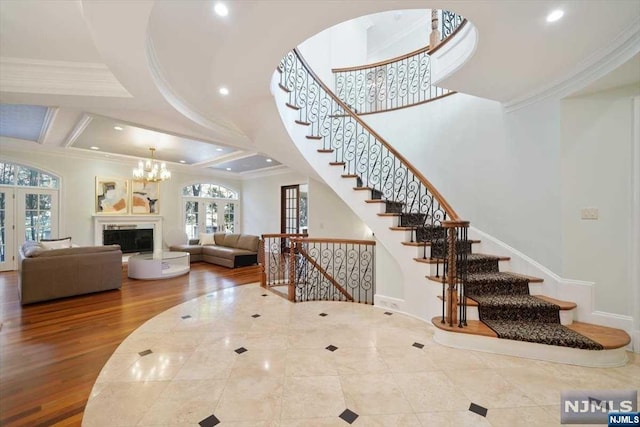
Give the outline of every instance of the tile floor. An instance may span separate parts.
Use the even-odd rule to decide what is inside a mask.
[[[253,284],[220,291],[177,306],[153,318],[129,336],[119,347],[101,371],[89,399],[83,419],[83,426],[245,426],[249,427],[338,426],[488,426],[551,426],[560,424],[560,390],[640,388],[640,355],[629,353],[630,362],[625,367],[604,369],[579,367],[448,348],[435,343],[432,338],[432,327],[416,319],[365,305],[329,302],[292,303]]]

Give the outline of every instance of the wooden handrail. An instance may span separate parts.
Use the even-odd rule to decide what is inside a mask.
[[[342,101],[334,94],[314,72],[303,57],[297,48],[294,48],[294,52],[307,71],[334,101],[357,122],[372,135],[406,166],[421,183],[430,191],[451,220],[460,220],[458,215],[444,198],[426,178],[403,156],[376,132],[370,127],[360,118]]]
[[[388,65],[389,64],[400,61],[419,54],[424,53],[432,54],[438,50],[457,34],[467,22],[465,18],[462,22],[451,34],[432,49],[431,49],[429,45],[400,56],[385,60],[369,64],[350,67],[332,68],[331,72],[335,73],[364,70],[365,69]]]
[[[265,238],[283,238],[290,237],[288,238],[301,237],[305,237],[309,235],[306,233],[277,233],[275,234],[263,234],[260,236],[264,239]]]
[[[299,239],[296,243],[296,251],[306,259],[310,263],[343,295],[350,301],[353,301],[353,297],[320,265],[305,251],[301,244],[302,243]]]
[[[341,239],[329,238],[309,238],[306,237],[302,238],[292,238],[292,240],[297,241],[304,243],[332,243],[345,244],[368,245],[376,245],[376,241],[370,240]]]

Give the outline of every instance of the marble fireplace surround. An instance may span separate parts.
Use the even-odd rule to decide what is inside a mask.
[[[162,252],[162,235],[163,237],[162,226],[163,219],[161,216],[153,215],[93,215],[94,231],[94,245],[98,246],[103,245],[103,230],[108,226],[115,226],[119,227],[128,226],[135,226],[139,228],[148,228],[153,229],[154,245],[154,252]]]

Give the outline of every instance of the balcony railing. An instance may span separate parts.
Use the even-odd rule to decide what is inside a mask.
[[[290,301],[294,302],[324,300],[322,301],[345,301],[372,304],[375,293],[375,241],[340,239],[312,238],[297,234],[266,234],[262,236],[259,258],[262,269],[262,286],[268,288],[280,288]]]
[[[429,102],[456,93],[448,89],[432,85],[431,61],[430,54],[449,40],[467,22],[461,16],[451,12],[443,10],[434,14],[433,29],[436,37],[434,42],[420,49],[401,56],[371,64],[352,67],[333,69],[336,95],[351,109],[357,114],[365,114],[389,111]],[[442,24],[442,39],[437,29],[437,22],[440,16]]]

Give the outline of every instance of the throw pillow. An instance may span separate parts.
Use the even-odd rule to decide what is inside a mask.
[[[202,245],[215,245],[214,237],[214,233],[200,233],[199,236],[199,244]]]
[[[46,249],[62,249],[71,247],[71,237],[65,237],[67,238],[55,239],[41,239],[40,242],[42,246]]]

